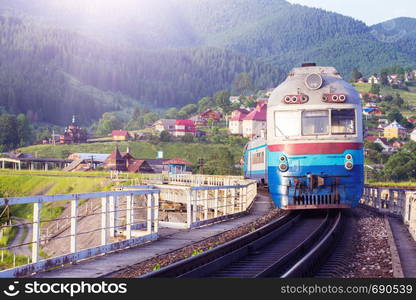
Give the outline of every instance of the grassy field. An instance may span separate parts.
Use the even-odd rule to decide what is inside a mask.
[[[168,142],[156,144],[151,144],[147,142],[139,141],[141,142],[122,142],[118,143],[114,142],[85,144],[67,145],[36,145],[18,149],[22,152],[27,152],[35,154],[39,157],[56,158],[65,158],[72,153],[101,153],[110,154],[118,144],[120,151],[126,151],[127,147],[129,147],[132,154],[135,158],[152,159],[156,158],[157,151],[164,151],[164,158],[172,158],[179,157],[190,161],[195,164],[199,158],[207,158],[212,150],[227,149],[234,155],[236,162],[239,160],[243,152],[243,147],[239,145],[233,146],[222,144],[187,143],[177,142]]]
[[[20,171],[19,174],[4,174],[0,173],[0,194],[3,197],[17,197],[26,196],[77,193],[106,191],[111,189],[111,184],[109,180],[105,178],[94,177],[92,178],[83,178],[59,176],[47,176],[21,175]],[[41,217],[48,218],[54,218],[60,215],[63,210],[63,206],[57,203],[49,203],[42,206]],[[11,206],[11,214],[18,217],[30,219],[32,215],[32,205],[24,204],[20,205],[15,205]]]
[[[410,182],[366,182],[366,184],[371,185],[379,186],[394,187],[416,187],[416,182],[412,182],[408,181]]]

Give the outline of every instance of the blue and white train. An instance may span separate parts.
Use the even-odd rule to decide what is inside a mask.
[[[283,83],[276,88],[270,97],[267,110],[267,137],[254,139],[246,145],[244,156],[244,171],[246,177],[255,179],[260,183],[267,184],[276,206],[287,210],[306,209],[351,208],[357,205],[362,195],[364,180],[364,170],[362,110],[359,94],[350,84],[344,81],[336,69],[332,67],[321,67],[314,64],[305,64],[298,68],[294,68]]]

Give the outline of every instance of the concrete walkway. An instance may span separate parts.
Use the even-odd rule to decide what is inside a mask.
[[[189,230],[183,230],[163,228],[160,229],[160,238],[156,241],[150,243],[92,259],[80,262],[76,264],[53,270],[37,274],[33,277],[42,278],[90,278],[103,277],[117,271],[159,255],[166,254],[201,241],[229,230],[231,230],[254,221],[275,207],[269,197],[259,194],[255,201],[249,214],[242,217],[205,227]]]
[[[416,278],[416,243],[411,236],[407,228],[402,221],[396,218],[389,218],[389,222],[391,227],[396,245],[400,258],[401,264],[405,278]]]

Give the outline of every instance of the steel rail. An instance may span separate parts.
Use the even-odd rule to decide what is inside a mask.
[[[172,264],[157,271],[146,274],[140,278],[161,277],[271,277],[296,277],[310,275],[315,263],[321,260],[335,238],[340,226],[341,212],[326,211],[325,217],[317,218],[310,218],[298,212],[293,212],[274,221],[253,232],[201,254]],[[290,244],[291,233],[297,234],[299,240],[293,248]],[[279,236],[285,240],[281,246],[278,241]]]

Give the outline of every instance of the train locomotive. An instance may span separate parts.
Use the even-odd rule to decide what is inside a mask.
[[[339,72],[333,67],[323,67],[308,63],[292,70],[285,81],[276,88],[270,96],[267,111],[267,135],[253,140],[246,145],[244,155],[244,172],[246,177],[255,179],[260,183],[267,184],[275,206],[287,210],[306,209],[328,209],[351,208],[357,206],[362,195],[364,180],[364,168],[362,110],[360,98],[356,90],[340,76]]]

